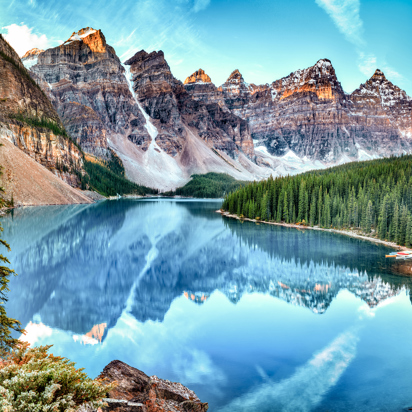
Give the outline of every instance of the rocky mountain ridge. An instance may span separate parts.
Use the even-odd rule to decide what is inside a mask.
[[[138,183],[166,190],[183,184],[189,180],[191,174],[212,171],[226,172],[237,178],[245,180],[259,179],[272,175],[293,174],[317,168],[322,168],[346,162],[400,154],[411,151],[412,100],[406,93],[389,82],[379,70],[359,89],[348,95],[344,92],[330,60],[321,58],[314,66],[293,73],[270,84],[258,85],[246,83],[238,69],[233,71],[225,83],[217,88],[204,70],[200,69],[188,77],[183,83],[174,77],[162,51],[148,53],[142,49],[122,65],[112,47],[108,45],[101,31],[88,27],[72,34],[61,46],[36,54],[38,62],[30,67],[33,76],[51,100],[67,129],[85,151],[103,158],[110,157],[109,147],[123,160],[128,178]]]
[[[122,159],[128,178],[143,185],[167,190],[182,185],[188,181],[192,173],[206,173],[210,171],[226,172],[239,179],[269,176],[267,170],[260,170],[253,160],[253,145],[247,123],[227,110],[223,110],[219,105],[195,100],[187,91],[181,82],[174,78],[162,52],[147,53],[143,51],[139,52],[124,64],[120,62],[112,47],[108,45],[100,30],[86,28],[72,34],[69,39],[60,46],[44,51],[38,55],[38,63],[30,67],[33,77],[52,101],[68,132],[80,145],[87,152],[104,159],[110,158],[110,148]],[[240,156],[242,163],[236,162]]]
[[[248,87],[239,73],[235,73],[234,78],[230,77],[221,90],[225,97],[226,104],[239,116],[248,119],[256,148],[275,156],[281,156],[291,151],[300,158],[335,164],[341,162],[360,160],[381,156],[398,155],[411,150],[411,142],[405,138],[405,124],[410,124],[410,110],[406,94],[381,76],[379,81],[385,84],[385,96],[394,96],[394,105],[404,115],[395,120],[395,111],[390,109],[383,99],[370,100],[365,92],[374,93],[371,88],[376,80],[376,74],[358,90],[348,96],[343,90],[329,59],[321,59],[313,66],[304,70],[297,70],[286,77],[265,86],[255,87]]]

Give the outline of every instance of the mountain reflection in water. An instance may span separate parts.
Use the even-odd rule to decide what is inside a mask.
[[[356,388],[342,400],[333,390],[341,385],[357,357],[366,325],[387,302],[407,308],[409,318],[412,313],[409,298],[411,278],[394,274],[384,256],[388,249],[371,243],[319,231],[290,229],[223,218],[215,212],[221,202],[160,200],[121,200],[88,205],[16,209],[12,216],[3,219],[4,237],[12,246],[11,265],[19,275],[11,281],[8,308],[9,315],[19,319],[28,331],[27,339],[37,344],[54,343],[54,353],[74,359],[95,377],[110,360],[118,358],[151,374],[182,382],[195,390],[204,401],[209,401],[213,410],[244,410],[242,405],[248,405],[248,411],[288,410],[289,398],[302,393],[301,410],[340,410],[361,402]],[[405,406],[407,394],[400,396],[397,405]],[[389,370],[393,372],[395,362],[391,358]],[[375,357],[384,357],[377,346]],[[380,333],[389,325],[385,324],[376,330]],[[358,362],[371,362],[368,357]],[[335,409],[329,409],[332,401]]]

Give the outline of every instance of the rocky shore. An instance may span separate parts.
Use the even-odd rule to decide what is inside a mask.
[[[161,379],[156,376],[148,376],[143,372],[124,363],[118,360],[114,360],[104,368],[103,372],[99,375],[98,379],[104,379],[108,383],[116,381],[117,387],[108,393],[108,398],[104,399],[107,404],[102,411],[85,406],[78,409],[78,412],[191,412],[206,412],[209,404],[201,402],[194,392],[179,383]]]

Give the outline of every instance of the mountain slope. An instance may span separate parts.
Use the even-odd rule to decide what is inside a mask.
[[[23,206],[36,205],[87,203],[93,203],[90,199],[79,190],[70,186],[50,171],[37,162],[17,147],[6,138],[0,128],[0,163],[3,169],[3,173],[0,177],[0,185],[5,191],[5,198],[9,200],[13,199],[15,205]]]

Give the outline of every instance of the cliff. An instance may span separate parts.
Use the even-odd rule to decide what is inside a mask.
[[[83,174],[83,157],[82,153],[66,133],[58,115],[47,97],[33,79],[23,65],[16,53],[0,35],[0,136],[2,140],[6,139],[12,143],[28,156],[73,187],[79,186],[78,173]],[[28,170],[20,170],[14,167],[13,172],[5,168],[4,173],[11,173],[15,176],[15,180],[21,180],[21,174]],[[27,197],[21,198],[19,191],[14,191],[14,200],[27,205]],[[57,198],[53,197],[53,202],[62,203],[68,203],[72,201],[71,197],[64,199],[64,195]],[[58,190],[62,193],[69,193],[68,188],[64,185]],[[88,201],[84,196],[76,196],[77,202]],[[61,181],[52,179],[55,185],[59,185]],[[48,196],[42,196],[42,204]],[[34,163],[29,162],[30,166],[35,168]],[[17,150],[16,155],[22,159]],[[48,175],[44,173],[40,173],[41,176]],[[35,195],[32,199],[39,199]],[[10,147],[7,154],[11,153]]]

